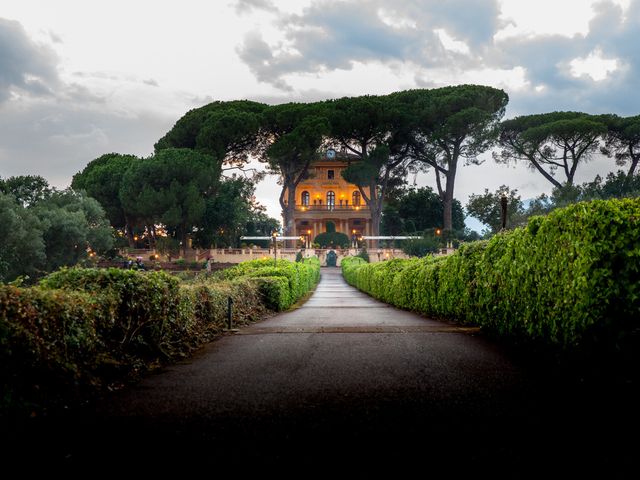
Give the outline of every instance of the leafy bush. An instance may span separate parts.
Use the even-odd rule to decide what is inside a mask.
[[[350,239],[346,234],[338,232],[325,232],[320,234],[315,237],[314,242],[318,244],[324,248],[331,247],[335,247],[348,248],[350,244]]]
[[[433,237],[425,237],[418,239],[410,239],[403,242],[402,248],[403,252],[410,256],[423,257],[429,254],[437,252],[439,248],[439,240]]]
[[[362,248],[358,254],[356,256],[363,259],[366,263],[369,263],[370,261],[369,255],[366,246],[366,244],[363,244]]]
[[[93,384],[95,373],[105,360],[100,354],[105,348],[100,332],[110,329],[117,312],[116,298],[100,293],[94,294],[48,290],[36,287],[22,288],[0,284],[0,387],[4,395],[0,399],[0,414],[8,407],[23,406],[25,401],[35,404],[51,403],[50,396],[65,396],[77,386]]]
[[[275,268],[272,262],[260,260],[239,265],[223,278],[199,276],[187,283],[163,272],[146,272],[118,269],[63,269],[44,278],[38,286],[27,288],[0,284],[0,384],[3,394],[0,400],[0,414],[30,405],[39,408],[50,406],[59,399],[66,403],[71,399],[137,377],[140,373],[165,363],[184,357],[219,333],[226,326],[228,297],[233,300],[233,324],[240,325],[258,319],[269,309],[285,310],[319,281],[319,260],[314,258],[297,263],[281,260]]]
[[[119,350],[126,354],[130,350],[153,357],[165,355],[163,343],[167,325],[179,321],[180,311],[180,281],[165,272],[152,272],[142,276],[136,271],[112,268],[104,269],[63,268],[42,280],[40,284],[44,288],[84,291],[88,293],[111,292],[117,300],[117,319],[110,327],[109,331],[100,332],[102,338],[109,342],[109,348]]]
[[[640,315],[640,199],[582,202],[553,212],[548,217],[533,217],[526,227],[497,235],[487,242],[476,242],[464,245],[455,253],[447,257],[401,260],[366,265],[353,259],[343,259],[342,267],[346,281],[371,295],[398,306],[433,316],[452,318],[464,322],[477,324],[501,335],[530,340],[569,351],[613,351],[627,349]]]
[[[282,311],[288,308],[291,304],[291,299],[288,279],[286,277],[273,275],[273,276],[266,275],[261,277],[253,277],[252,279],[257,285],[262,295],[267,308],[277,311]]]
[[[244,262],[235,267],[225,270],[220,274],[220,278],[228,279],[241,277],[253,279],[269,279],[257,282],[265,299],[266,304],[271,308],[280,311],[288,308],[307,293],[319,281],[320,269],[320,263],[316,256],[294,263],[284,260],[280,260],[276,263],[269,259],[263,259]],[[287,281],[286,283],[274,278],[283,276]]]

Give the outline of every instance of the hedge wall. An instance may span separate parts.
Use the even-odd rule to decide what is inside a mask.
[[[218,278],[229,279],[241,277],[254,280],[259,287],[268,308],[278,311],[286,310],[302,297],[318,283],[320,276],[320,263],[317,257],[313,257],[294,263],[284,260],[279,260],[276,267],[274,260],[263,259],[244,262],[235,267],[222,271]]]
[[[354,259],[343,259],[342,268],[346,281],[375,297],[397,306],[434,316],[452,318],[462,322],[477,324],[497,334],[527,339],[567,349],[623,349],[638,329],[640,318],[640,199],[627,199],[581,203],[557,210],[545,217],[533,217],[526,227],[497,235],[490,240],[464,245],[455,253],[446,257],[389,261],[376,264],[364,264]]]
[[[120,383],[156,366],[184,357],[222,331],[227,322],[227,298],[232,297],[234,325],[241,325],[261,318],[268,309],[284,310],[314,286],[319,277],[319,263],[316,258],[302,265],[280,260],[277,268],[252,262],[238,266],[224,279],[183,282],[163,272],[145,272],[117,269],[63,269],[44,278],[39,286],[28,288],[0,285],[0,386],[2,390],[0,413],[14,411],[18,408],[45,408]]]

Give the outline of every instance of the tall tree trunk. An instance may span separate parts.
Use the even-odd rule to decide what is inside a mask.
[[[155,224],[151,224],[149,231],[149,243],[150,249],[155,249],[156,247],[156,231]]]
[[[283,227],[284,236],[294,236],[295,230],[294,216],[295,214],[296,189],[296,185],[294,184],[288,187],[287,194],[287,204],[285,210],[285,219],[284,217],[285,224]],[[296,240],[288,240],[283,244],[288,248],[295,248],[296,244]]]
[[[458,157],[457,152],[454,151],[453,157],[449,162],[449,167],[446,176],[446,183],[443,198],[443,230],[449,232],[453,230],[452,219],[452,209],[454,197],[454,188]]]
[[[371,212],[371,230],[372,236],[380,236],[381,211],[377,210]],[[379,240],[374,240],[373,245],[377,248]]]
[[[365,198],[369,207],[371,218],[371,236],[379,236],[381,219],[382,207],[380,200],[377,193],[377,186],[375,182],[372,182],[369,186],[369,198]],[[379,240],[372,240],[372,248],[379,248]]]
[[[634,175],[636,167],[637,167],[638,163],[640,160],[640,155],[632,155],[631,158],[631,165],[627,175],[629,179],[630,178]]]
[[[186,229],[182,227],[179,227],[179,236],[181,244],[182,257],[184,258],[186,257],[187,245],[187,240]]]
[[[132,223],[129,218],[125,215],[125,233],[127,237],[129,246],[131,248],[135,248],[135,244],[133,232]]]
[[[452,207],[453,199],[449,195],[447,191],[445,194],[445,198],[443,202],[444,211],[443,220],[443,227],[444,231],[452,231]]]
[[[560,188],[562,187],[561,183],[559,182],[545,170],[542,167],[538,162],[530,157],[529,158],[529,159],[534,166],[548,181],[552,183],[555,187]]]

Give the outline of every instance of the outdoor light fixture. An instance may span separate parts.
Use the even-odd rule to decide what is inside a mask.
[[[272,234],[273,243],[274,251],[274,265],[277,266],[277,239],[278,233],[275,231],[273,231]]]

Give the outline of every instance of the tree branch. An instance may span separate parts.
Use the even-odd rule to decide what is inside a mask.
[[[445,196],[445,192],[443,191],[440,177],[440,173],[436,168],[435,173],[436,177],[436,181],[439,197],[440,195],[441,200],[444,200]]]

